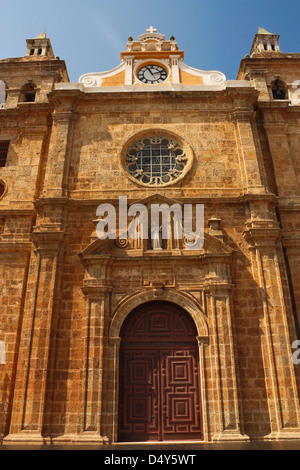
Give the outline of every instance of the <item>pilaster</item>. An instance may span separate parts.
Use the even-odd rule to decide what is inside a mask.
[[[5,438],[5,442],[27,442],[40,444],[44,441],[43,432],[45,401],[50,345],[52,317],[55,294],[58,261],[63,239],[63,232],[41,232],[35,231],[32,235],[32,240],[36,248],[32,254],[30,262],[22,328],[15,384],[14,396],[9,435]]]
[[[231,117],[235,124],[236,138],[239,152],[241,173],[244,190],[246,193],[257,194],[265,194],[266,190],[264,184],[264,179],[262,159],[261,153],[258,140],[256,136],[255,119],[255,113],[252,107],[247,103],[237,101],[234,102]]]
[[[234,341],[232,307],[232,285],[228,265],[224,264],[217,265],[212,263],[209,267],[209,275],[206,279],[206,289],[207,305],[210,329],[210,349],[211,365],[214,393],[214,424],[212,421],[210,426],[214,426],[215,431],[212,437],[213,441],[246,441],[250,439],[243,431],[243,421],[240,411],[238,395],[238,380],[236,364],[236,350]]]
[[[300,410],[294,366],[292,362],[292,355],[291,322],[292,314],[290,298],[284,292],[284,284],[286,276],[283,266],[280,229],[275,224],[271,225],[269,221],[257,219],[250,220],[244,233],[244,237],[249,244],[252,255],[253,276],[259,288],[264,315],[261,324],[262,337],[261,338],[266,390],[268,399],[271,433],[266,439],[274,440],[283,439],[300,439]]]
[[[278,193],[282,197],[288,196],[294,198],[300,194],[300,188],[293,161],[288,136],[288,125],[280,114],[282,114],[269,105],[269,110],[267,102],[259,105],[262,107],[264,114],[264,126],[267,132],[268,140],[272,156],[272,160]]]
[[[86,355],[84,365],[85,375],[83,393],[83,417],[80,425],[82,434],[78,437],[78,441],[107,444],[109,439],[103,435],[103,407],[105,400],[103,395],[104,391],[104,367],[105,317],[109,308],[109,304],[111,288],[103,285],[100,283],[92,286],[86,286],[82,288],[84,294],[86,299],[87,310],[86,323],[84,337]]]
[[[53,100],[53,104],[57,106],[53,113],[53,124],[49,148],[49,155],[46,170],[44,187],[42,193],[42,197],[47,198],[58,198],[67,196],[68,190],[68,178],[72,147],[75,123],[77,118],[77,114],[73,109],[73,101],[57,103]]]

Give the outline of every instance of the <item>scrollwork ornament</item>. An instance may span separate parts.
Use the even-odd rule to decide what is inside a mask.
[[[219,74],[212,74],[210,77],[211,82],[215,84],[223,84],[224,80],[223,76]]]
[[[128,238],[124,239],[126,238],[120,238],[118,237],[115,241],[116,246],[119,248],[127,248],[129,246],[129,242]]]
[[[96,87],[97,85],[97,79],[95,77],[91,76],[85,76],[87,77],[83,78],[82,82],[85,87]]]

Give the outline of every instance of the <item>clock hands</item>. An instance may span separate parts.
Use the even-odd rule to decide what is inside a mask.
[[[138,77],[142,82],[147,83],[159,83],[163,82],[166,78],[167,76],[166,72],[160,67],[155,65],[149,64],[140,69],[139,74],[138,72]]]
[[[155,78],[155,77],[150,67],[147,67],[148,72],[149,71],[153,78]],[[159,74],[160,76],[160,72],[155,72],[154,71],[155,75]]]

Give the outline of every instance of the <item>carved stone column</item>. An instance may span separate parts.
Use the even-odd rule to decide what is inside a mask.
[[[231,116],[235,124],[237,145],[239,150],[240,168],[243,186],[246,193],[257,194],[263,194],[266,192],[265,187],[265,177],[261,151],[255,122],[254,123],[255,114],[251,105],[241,100],[235,103]],[[256,98],[253,95],[253,100]]]
[[[121,337],[110,338],[110,342],[109,344],[110,348],[109,353],[109,360],[111,361],[110,374],[110,383],[113,385],[110,385],[109,390],[111,394],[109,398],[108,408],[112,416],[112,423],[111,428],[112,442],[118,442],[118,428],[119,406],[119,387],[115,385],[119,383],[119,357],[121,341]]]
[[[294,296],[295,308],[298,321],[298,339],[300,334],[299,328],[300,330],[300,279],[299,275],[300,271],[300,234],[296,234],[296,236],[287,237],[283,239],[283,246],[286,251],[286,256],[288,261],[289,267],[291,274],[291,283],[293,290]]]
[[[205,368],[205,355],[206,355],[205,351],[209,346],[209,337],[202,337],[198,336],[197,339],[199,350],[200,370],[201,396],[203,424],[203,440],[208,442],[209,438],[209,433],[208,410],[208,400],[206,387],[207,387],[206,381]]]
[[[265,384],[267,393],[269,409],[271,432],[268,439],[300,439],[300,414],[298,393],[292,357],[290,330],[292,314],[290,298],[284,287],[286,279],[282,249],[280,243],[281,232],[275,223],[272,227],[269,221],[256,219],[250,221],[244,235],[251,248],[252,256],[253,276],[260,289],[264,317],[261,323],[262,334],[262,350],[265,374]]]
[[[239,407],[238,392],[238,382],[236,366],[236,352],[233,333],[232,302],[231,285],[229,265],[213,263],[209,265],[209,274],[206,279],[206,284],[207,308],[209,317],[211,370],[212,370],[214,422],[209,423],[215,430],[213,437],[213,441],[234,441],[239,440],[246,441],[250,438],[243,433],[243,425]]]
[[[42,198],[58,198],[67,196],[68,186],[68,178],[75,122],[77,118],[77,114],[73,110],[73,102],[64,102],[62,97],[62,102],[56,103],[54,98],[52,103],[56,108],[53,114],[53,124],[49,149],[49,156],[47,162],[44,187],[42,193]]]
[[[99,254],[94,246],[91,254],[89,251],[78,254],[85,267],[85,276],[82,290],[86,300],[86,322],[83,336],[86,354],[83,363],[84,380],[83,381],[82,399],[83,405],[79,426],[80,430],[80,436],[75,440],[93,443],[107,444],[108,440],[103,431],[104,399],[105,387],[104,387],[106,368],[105,353],[107,357],[107,336],[108,320],[110,309],[110,297],[111,287],[107,285],[109,277],[109,270],[111,259],[110,255],[106,254]]]
[[[288,125],[282,117],[279,121],[278,112],[277,110],[276,116],[277,122],[274,117],[274,110],[272,106],[273,103],[265,103],[261,104],[264,114],[264,127],[266,130],[269,144],[272,156],[272,163],[274,167],[274,173],[276,180],[276,185],[278,190],[278,194],[282,197],[291,197],[293,201],[300,194],[299,183],[296,170],[296,155],[293,160],[293,151],[290,145],[288,131]],[[289,105],[285,102],[281,104],[286,108]],[[276,106],[278,106],[278,101],[276,101]]]
[[[266,81],[267,71],[265,70],[257,69],[253,69],[255,70],[250,70],[250,77],[253,84],[256,89],[260,92],[258,100],[260,101],[263,100],[268,100],[271,98],[270,97]]]
[[[63,238],[63,232],[34,232],[32,236],[36,249],[32,254],[29,269],[27,289],[24,310],[24,315],[21,334],[11,420],[10,433],[5,439],[7,441],[40,443],[44,441],[42,434],[44,419],[45,401],[48,367],[53,309],[53,304],[55,296],[57,269],[61,245]]]
[[[87,301],[87,309],[86,324],[84,336],[86,356],[85,359],[85,373],[83,393],[84,397],[83,416],[81,427],[82,433],[78,440],[84,441],[104,443],[108,443],[108,438],[103,435],[102,429],[103,407],[104,400],[103,397],[104,379],[103,375],[104,369],[104,358],[105,314],[109,309],[109,296],[111,288],[106,286],[94,284],[93,286],[86,286],[82,289]]]

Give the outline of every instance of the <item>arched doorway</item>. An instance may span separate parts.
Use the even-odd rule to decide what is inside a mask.
[[[158,301],[153,301],[142,305],[132,311],[124,323],[121,330],[119,398],[119,441],[133,441],[203,440],[200,383],[199,351],[196,338],[198,333],[191,317],[180,307],[170,302]]]

